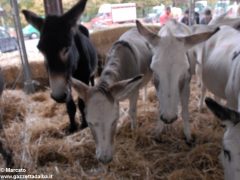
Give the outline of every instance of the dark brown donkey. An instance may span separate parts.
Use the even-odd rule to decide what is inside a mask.
[[[71,87],[70,77],[72,76],[88,85],[91,80],[91,84],[94,85],[94,80],[93,80],[97,64],[97,57],[96,52],[88,37],[88,32],[84,26],[77,26],[77,22],[85,8],[87,0],[80,0],[77,4],[64,14],[60,16],[52,15],[46,16],[46,18],[42,18],[34,13],[27,10],[22,11],[25,16],[26,20],[40,31],[40,39],[37,48],[41,51],[45,58],[45,62],[49,77],[49,82],[51,90],[51,97],[56,101],[60,103],[66,103],[68,113],[70,120],[70,132],[73,132],[77,130],[77,125],[75,121],[76,107],[71,94]],[[78,105],[82,115],[82,120],[81,129],[87,127],[84,110],[85,106],[83,99],[78,99]]]

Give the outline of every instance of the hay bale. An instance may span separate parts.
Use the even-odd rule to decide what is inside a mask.
[[[17,87],[22,89],[24,84],[23,81],[23,69],[20,57],[20,55],[15,52],[11,53],[9,53],[9,56],[3,57],[2,61],[1,62],[1,66],[2,72],[5,78],[6,86],[8,88],[13,88]],[[29,57],[28,61],[30,70],[30,72],[32,79],[39,82],[41,86],[45,86],[49,84],[48,83],[47,72],[44,64],[44,60],[43,56],[39,53],[28,53]]]
[[[32,79],[38,82],[39,82],[39,86],[41,87],[45,86],[49,86],[48,78],[48,74],[43,60],[40,60],[36,61],[30,61],[30,66],[32,77]]]
[[[19,83],[21,80],[18,80],[19,77],[21,72],[21,68],[20,66],[16,64],[17,65],[3,67],[2,70],[3,76],[5,77],[6,87],[10,87],[15,86],[15,83]],[[21,79],[21,77],[19,78]]]

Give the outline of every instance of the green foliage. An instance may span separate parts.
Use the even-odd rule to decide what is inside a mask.
[[[20,7],[24,7],[25,9],[29,9],[33,7],[34,5],[34,1],[32,0],[21,0]]]
[[[43,16],[44,14],[44,7],[43,0],[21,0],[19,4],[19,11],[23,10],[24,9],[32,10],[33,11],[37,14]],[[28,24],[22,14],[20,14],[20,15],[22,26],[24,26]]]
[[[20,18],[23,25],[24,27],[27,23],[23,17],[21,13],[21,10],[24,9],[28,9],[32,10],[38,14],[43,15],[44,15],[44,11],[43,0],[19,0],[19,6]],[[0,0],[0,6],[4,9],[5,13],[5,16],[2,17],[3,20],[0,23],[1,26],[9,26],[14,27],[13,12],[12,13],[11,1],[9,0]]]
[[[13,26],[14,22],[13,24],[13,19],[12,15],[11,8],[10,0],[0,0],[0,5],[2,9],[3,9],[5,13],[4,16],[1,17],[1,20],[0,25],[3,26],[7,26],[5,27],[12,26]]]
[[[83,21],[87,21],[89,20],[96,15],[99,8],[101,4],[108,3],[122,3],[135,2],[137,5],[137,11],[138,17],[140,17],[144,16],[144,12],[148,12],[147,11],[150,7],[162,4],[169,5],[173,5],[173,4],[180,7],[187,7],[189,2],[189,0],[140,0],[133,0],[135,1],[129,0],[89,0],[87,4],[86,9],[82,17]],[[35,12],[40,15],[44,15],[44,7],[43,0],[17,0],[19,1],[19,5],[20,11],[23,9],[29,9]],[[0,6],[4,9],[6,13],[6,17],[4,19],[5,24],[9,26],[13,26],[12,12],[11,7],[10,0],[0,0]],[[64,12],[71,8],[74,4],[75,4],[80,0],[62,0],[63,8],[64,8]],[[215,4],[217,0],[208,0],[208,4],[211,5]],[[23,25],[26,25],[27,23],[21,14],[21,21]]]

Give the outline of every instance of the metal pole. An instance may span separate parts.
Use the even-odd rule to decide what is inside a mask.
[[[188,23],[190,27],[192,24],[192,18],[191,20],[192,16],[192,0],[190,0],[189,3],[189,8],[188,21],[190,23]]]
[[[44,0],[44,4],[45,14],[48,15],[59,15],[63,14],[62,0]]]
[[[13,9],[14,21],[19,44],[21,59],[23,68],[24,84],[24,91],[28,94],[33,93],[35,90],[33,82],[31,78],[31,74],[30,67],[28,61],[26,50],[24,42],[24,35],[23,37],[22,27],[20,21],[18,5],[17,0],[11,0],[11,5]]]

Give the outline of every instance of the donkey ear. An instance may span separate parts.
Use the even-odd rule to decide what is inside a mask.
[[[63,17],[65,20],[65,21],[69,23],[71,27],[75,25],[76,25],[77,21],[80,17],[84,10],[87,2],[87,0],[80,0],[79,2],[63,15]]]
[[[240,122],[240,114],[236,111],[223,106],[219,104],[212,99],[208,97],[205,100],[206,103],[208,107],[215,115],[216,116],[221,120],[222,120],[223,123],[227,125],[235,125]]]
[[[85,101],[86,101],[88,92],[89,91],[89,87],[85,84],[78,80],[74,78],[71,78],[71,81],[73,89],[75,89],[79,96],[79,97]]]
[[[157,42],[158,38],[159,40],[160,38],[159,36],[148,29],[141,24],[140,21],[136,20],[136,24],[138,31],[151,45],[155,46]]]
[[[193,35],[182,37],[175,37],[179,40],[184,42],[186,49],[189,49],[193,47],[191,46],[193,46],[204,41],[208,39],[217,32],[218,32],[220,28],[216,28],[215,30],[214,28],[214,31],[207,32],[195,34]]]
[[[113,85],[109,88],[109,90],[114,98],[118,101],[126,99],[131,93],[135,88],[139,87],[139,86],[142,81],[143,75],[140,75],[134,78],[121,81],[118,82]]]
[[[44,22],[43,18],[42,18],[36,14],[30,11],[26,10],[22,10],[23,15],[24,13],[25,18],[27,21],[29,23],[34,26],[34,27],[40,31],[42,27]]]

